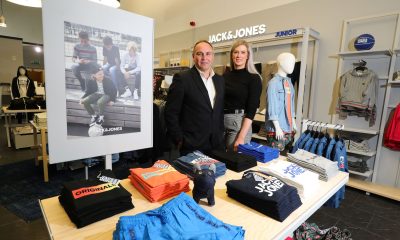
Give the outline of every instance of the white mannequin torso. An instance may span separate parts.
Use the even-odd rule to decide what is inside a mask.
[[[277,74],[283,77],[287,77],[287,74],[291,74],[293,72],[295,64],[295,57],[293,54],[285,52],[278,55],[277,60],[278,69]],[[281,139],[283,138],[284,134],[282,130],[278,121],[274,119],[273,123],[275,128],[276,139],[280,140]],[[291,116],[294,118],[290,121],[292,121],[294,130],[297,130],[297,125],[296,127],[294,116]]]

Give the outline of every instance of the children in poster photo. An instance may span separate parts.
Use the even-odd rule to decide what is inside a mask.
[[[103,69],[98,66],[91,70],[92,76],[91,74],[92,79],[87,82],[87,87],[86,91],[84,95],[80,101],[80,104],[83,104],[89,115],[91,115],[91,120],[89,125],[91,126],[95,124],[102,125],[104,121],[104,110],[107,105],[111,105],[115,102],[117,94],[117,90],[111,80],[105,77]],[[98,109],[97,114],[91,104],[93,104],[97,105]]]
[[[132,42],[128,42],[126,50],[127,50],[127,53],[123,56],[120,69],[123,74],[125,80],[127,81],[130,79],[134,79],[134,89],[133,96],[135,100],[139,99],[141,95],[141,59],[140,54],[138,51],[138,47],[136,42],[130,41]],[[125,93],[126,94],[122,94],[121,97],[127,97],[132,96],[131,90],[130,92],[128,87]]]
[[[86,90],[86,80],[82,77],[81,72],[82,71],[88,72],[91,69],[96,66],[97,56],[97,52],[95,47],[90,44],[89,38],[89,34],[85,31],[80,31],[79,34],[80,43],[76,44],[74,47],[72,60],[74,63],[71,68],[75,77],[79,80],[82,92]]]

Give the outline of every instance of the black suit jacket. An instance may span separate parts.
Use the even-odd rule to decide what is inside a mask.
[[[109,96],[111,101],[115,102],[117,94],[117,90],[113,82],[109,79],[105,77],[104,77],[103,81],[103,85],[104,93]],[[90,79],[92,80],[87,81],[87,88],[83,97],[81,98],[84,98],[98,91],[98,86],[96,80]]]
[[[216,93],[214,108],[212,108],[207,90],[197,69],[193,66],[191,69],[174,75],[172,83],[169,89],[167,101],[165,109],[165,118],[167,130],[169,135],[175,143],[182,141],[182,150],[187,151],[199,150],[207,152],[209,150],[223,147],[224,122],[223,117],[224,95],[224,80],[222,76],[214,75],[212,79],[215,87]]]

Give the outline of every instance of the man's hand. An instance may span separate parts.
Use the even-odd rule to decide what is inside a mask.
[[[111,101],[107,103],[109,104],[107,105],[111,106],[115,103]]]

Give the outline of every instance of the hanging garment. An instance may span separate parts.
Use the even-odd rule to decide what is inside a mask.
[[[304,132],[300,135],[300,136],[298,140],[294,143],[291,153],[295,153],[299,148],[300,143],[304,140],[308,133]]]
[[[316,150],[316,154],[320,156],[323,156],[324,151],[326,148],[328,141],[327,137],[325,136],[323,136],[320,140],[319,142]]]
[[[378,94],[378,82],[376,74],[372,71],[368,69],[362,71],[358,71],[354,69],[347,72],[341,76],[340,89],[339,99],[338,104],[337,111],[340,119],[346,119],[348,115],[355,115],[361,117],[365,117],[366,120],[369,120],[369,125],[372,126],[375,124],[376,108],[376,101]]]
[[[341,139],[336,142],[334,149],[334,157],[333,161],[337,162],[338,167],[340,171],[344,172],[348,172],[348,164],[346,148],[343,142]],[[336,208],[339,208],[340,204],[344,199],[345,193],[345,186],[342,186],[325,204],[325,206]]]
[[[311,146],[309,151],[312,153],[315,153],[316,154],[317,147],[320,141],[320,139],[321,138],[318,137],[314,138],[314,140]]]
[[[386,130],[384,134],[384,143],[383,143],[385,147],[395,150],[400,150],[400,104],[398,104],[394,111],[393,111],[387,124],[387,126]]]

